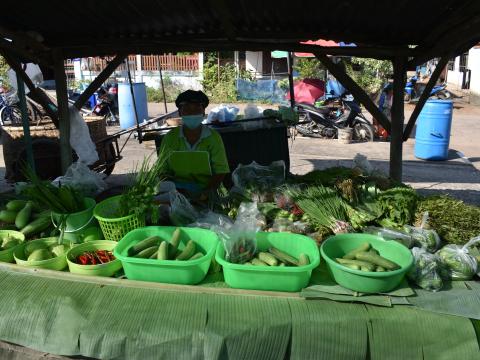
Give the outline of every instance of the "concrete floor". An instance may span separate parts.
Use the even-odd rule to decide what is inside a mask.
[[[480,107],[469,106],[458,99],[455,104],[452,127],[450,146],[449,160],[440,162],[428,162],[414,158],[414,146],[415,140],[411,139],[404,143],[404,164],[403,169],[404,181],[425,194],[440,193],[447,193],[470,203],[480,205],[480,124]],[[389,143],[383,142],[340,144],[335,140],[328,140],[297,137],[290,142],[291,168],[291,173],[305,173],[312,170],[341,165],[351,166],[353,157],[358,153],[367,156],[375,168],[388,173]],[[125,177],[143,157],[155,151],[154,145],[152,141],[140,144],[132,136],[122,152],[123,158],[116,166],[113,173],[107,181],[113,185],[118,185],[124,183]],[[157,116],[165,112],[163,104],[149,103],[149,116]],[[408,104],[404,109],[407,119],[414,108]],[[3,158],[0,158],[0,177],[3,178],[4,170]],[[168,104],[168,111],[175,110],[174,104]],[[10,187],[5,183],[0,183],[1,187],[5,190]],[[127,137],[123,136],[120,140],[120,147]],[[115,132],[117,128],[111,127],[108,132]],[[243,108],[246,104],[240,104],[239,108]],[[259,105],[267,109],[269,105]],[[216,106],[212,104],[209,108]]]

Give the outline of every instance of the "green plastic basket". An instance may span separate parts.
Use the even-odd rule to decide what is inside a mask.
[[[14,258],[17,264],[22,266],[29,267],[46,269],[55,270],[59,271],[65,269],[67,266],[66,254],[62,256],[58,256],[50,259],[37,261],[28,261],[25,252],[25,248],[26,244],[33,242],[43,242],[49,246],[58,243],[58,238],[54,237],[44,238],[31,241],[25,242],[16,247],[14,253]],[[68,247],[68,243],[64,243],[65,246]]]
[[[196,284],[202,281],[206,275],[210,266],[218,241],[217,235],[213,232],[208,230],[196,228],[181,228],[179,250],[183,250],[188,241],[192,240],[196,243],[197,251],[201,251],[206,256],[190,261],[162,260],[137,258],[127,256],[127,250],[133,245],[150,236],[158,236],[169,242],[176,227],[172,227],[150,226],[130,231],[120,242],[114,250],[114,254],[116,258],[121,260],[125,273],[128,279],[179,284]]]
[[[93,214],[99,223],[105,239],[113,241],[118,241],[124,237],[129,231],[145,226],[145,219],[133,214],[125,217],[115,217],[119,207],[119,201],[122,195],[118,195],[104,200],[95,206]]]
[[[13,237],[21,241],[21,243],[16,246],[9,249],[4,250],[0,251],[0,261],[5,262],[11,263],[14,262],[14,253],[15,249],[19,247],[25,240],[25,235],[20,232],[12,230],[0,230],[0,239],[4,239],[2,238],[7,235]]]
[[[366,293],[383,293],[388,292],[396,288],[402,281],[413,262],[413,257],[409,249],[394,240],[385,240],[378,236],[367,234],[340,234],[329,238],[321,245],[321,253],[326,262],[327,266],[335,281],[340,285],[351,290]],[[369,242],[373,248],[379,251],[380,255],[388,259],[397,263],[401,268],[397,270],[385,272],[366,272],[349,268],[337,263],[334,259],[342,257],[351,250],[353,250],[365,242]]]
[[[74,273],[84,275],[103,276],[108,277],[112,276],[122,268],[121,260],[117,259],[104,264],[92,265],[82,265],[75,262],[76,257],[87,251],[105,250],[112,251],[118,243],[113,241],[103,240],[96,240],[81,244],[70,249],[66,254],[68,266],[71,273]]]
[[[318,247],[314,241],[310,238],[302,235],[287,233],[257,233],[257,251],[268,251],[269,247],[274,247],[296,258],[302,253],[307,254],[310,261],[309,265],[297,267],[291,266],[284,267],[272,266],[256,266],[231,263],[225,260],[225,251],[222,243],[218,244],[215,260],[222,266],[226,283],[233,288],[237,288],[258,290],[281,291],[296,292],[307,286],[310,280],[312,270],[320,264],[320,257]]]

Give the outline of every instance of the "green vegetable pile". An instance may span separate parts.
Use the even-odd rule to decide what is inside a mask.
[[[467,243],[470,239],[480,234],[480,208],[472,205],[468,205],[461,201],[448,196],[434,196],[432,197],[420,198],[416,212],[416,224],[421,223],[424,212],[428,212],[429,218],[426,225],[437,232],[444,242],[451,244],[458,244],[462,245]]]

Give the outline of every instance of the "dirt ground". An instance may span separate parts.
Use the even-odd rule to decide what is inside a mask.
[[[404,181],[425,194],[442,193],[447,193],[470,203],[480,205],[480,107],[471,106],[460,99],[455,99],[449,155],[448,161],[435,162],[419,160],[414,157],[414,150],[415,138],[410,138],[404,145],[403,156],[404,160],[403,167]],[[388,173],[389,161],[389,143],[376,141],[369,143],[340,144],[335,140],[329,140],[298,137],[290,138],[291,173],[305,173],[312,170],[341,165],[351,166],[353,157],[358,153],[363,154],[370,160],[374,167]],[[108,178],[108,182],[113,185],[118,185],[124,183],[125,177],[144,156],[155,151],[155,144],[151,141],[140,144],[132,136],[122,152],[123,159],[116,166],[112,175]],[[157,116],[164,113],[164,104],[149,103],[149,116]],[[413,110],[413,106],[407,104],[405,108],[406,122]],[[4,165],[2,157],[0,163],[0,178],[4,176]],[[0,185],[6,191],[10,186],[3,181]],[[174,104],[168,104],[168,112],[175,109]],[[118,127],[109,127],[109,133],[117,131]],[[246,104],[236,104],[242,111]],[[124,143],[127,137],[121,137],[120,146]],[[267,109],[269,105],[259,105]],[[212,104],[209,108],[216,106]]]

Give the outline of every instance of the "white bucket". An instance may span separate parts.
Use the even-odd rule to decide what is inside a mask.
[[[348,127],[346,128],[344,128],[338,129],[338,142],[343,144],[347,144],[351,143],[352,139],[353,129]]]

